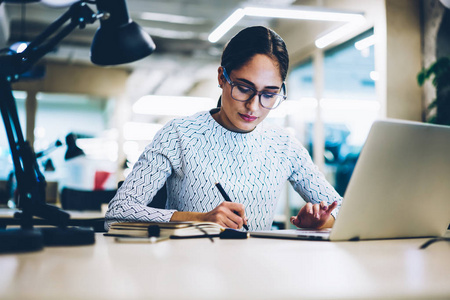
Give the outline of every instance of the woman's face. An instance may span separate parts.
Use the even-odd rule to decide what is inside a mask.
[[[231,96],[231,87],[223,75],[223,68],[219,66],[218,73],[218,80],[222,90],[222,105],[220,111],[212,116],[221,125],[229,130],[237,132],[250,132],[260,123],[266,118],[270,110],[260,106],[258,94],[246,102],[235,101]],[[265,91],[275,93],[279,93],[282,85],[282,81],[279,69],[278,62],[267,56],[262,54],[256,54],[249,62],[239,69],[232,70],[231,72],[227,71],[231,81],[235,83],[240,83],[252,87],[258,91]]]

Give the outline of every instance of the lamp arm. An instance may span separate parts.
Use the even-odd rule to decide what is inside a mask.
[[[6,131],[13,161],[19,196],[19,201],[22,211],[20,215],[22,229],[29,229],[33,227],[32,222],[33,215],[47,219],[53,224],[65,227],[70,217],[68,213],[45,203],[45,191],[46,183],[45,178],[39,169],[34,151],[27,141],[25,141],[21,129],[14,97],[12,93],[11,81],[19,79],[19,75],[26,71],[41,58],[54,49],[57,44],[77,27],[84,28],[87,23],[94,23],[98,17],[83,0],[73,4],[68,11],[55,21],[34,40],[28,46],[22,53],[17,53],[0,56],[0,108]],[[57,31],[71,18],[70,23],[58,32]]]
[[[44,150],[37,153],[36,154],[36,158],[40,158],[47,155],[55,150],[59,147],[63,145],[61,141],[58,138],[58,140],[51,145],[51,146]]]
[[[32,229],[32,219],[33,215],[39,215],[35,212],[41,209],[34,209],[45,204],[45,191],[46,183],[45,178],[40,171],[33,151],[28,142],[24,140],[22,131],[20,125],[15,100],[13,96],[10,82],[0,75],[0,108],[6,131],[11,152],[17,184],[17,188],[19,197],[19,205],[22,210],[21,219],[21,227],[25,229]]]
[[[29,44],[25,50],[21,53],[17,53],[12,55],[10,67],[6,63],[6,68],[2,73],[8,72],[12,79],[18,79],[18,75],[23,73],[30,69],[34,64],[48,53],[54,50],[57,44],[63,40],[67,36],[76,28],[79,27],[82,29],[88,24],[94,23],[98,17],[85,1],[79,1],[73,4],[72,4],[68,11],[67,11],[51,24]],[[69,20],[71,22],[61,29],[61,27]]]

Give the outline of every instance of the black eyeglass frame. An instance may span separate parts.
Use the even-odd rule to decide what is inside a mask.
[[[256,95],[258,95],[259,103],[263,108],[267,109],[272,110],[278,107],[281,103],[287,99],[287,96],[285,82],[283,82],[280,90],[284,93],[282,94],[275,93],[263,91],[258,91],[254,88],[248,85],[239,83],[232,82],[226,70],[222,65],[223,71],[223,73],[224,77],[228,83],[231,87],[231,91],[230,92],[232,99],[233,99],[240,102],[246,102],[253,98]],[[234,98],[232,92],[234,87],[236,87],[237,86],[243,86],[253,91],[253,92],[249,98],[245,100],[242,100]],[[261,95],[264,95],[263,94],[267,95],[271,95],[282,98],[281,99],[277,104],[271,107],[265,107],[261,100]]]

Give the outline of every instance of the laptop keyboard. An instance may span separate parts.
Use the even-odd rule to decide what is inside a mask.
[[[296,234],[304,236],[313,236],[328,237],[330,233],[331,230],[329,229],[315,230],[301,229],[297,229],[295,230]]]

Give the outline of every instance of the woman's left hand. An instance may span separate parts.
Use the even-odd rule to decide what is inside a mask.
[[[326,202],[323,201],[319,204],[313,204],[308,202],[301,209],[296,217],[291,217],[290,220],[292,224],[298,227],[305,228],[314,228],[319,229],[332,226],[334,222],[334,218],[331,216],[331,212],[337,207],[337,201],[333,202],[329,207]]]

